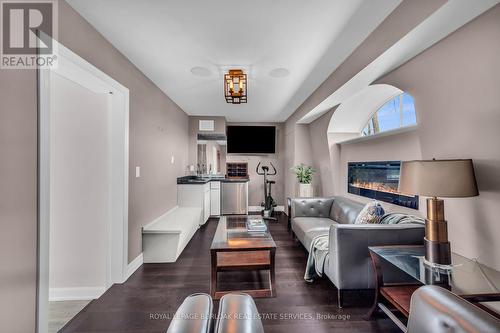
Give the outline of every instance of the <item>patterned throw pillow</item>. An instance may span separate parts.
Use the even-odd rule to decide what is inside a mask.
[[[385,213],[383,208],[380,203],[374,200],[366,204],[357,217],[354,224],[378,224],[381,220]]]

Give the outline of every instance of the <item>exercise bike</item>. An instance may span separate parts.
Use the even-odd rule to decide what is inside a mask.
[[[256,173],[263,176],[264,182],[264,201],[260,204],[263,208],[262,213],[264,219],[277,220],[277,218],[272,217],[274,209],[277,205],[271,194],[272,188],[272,184],[276,184],[274,180],[268,180],[267,177],[269,176],[276,175],[277,173],[276,169],[270,161],[269,163],[273,170],[270,174],[269,170],[269,166],[264,166],[266,165],[261,166],[261,162],[259,162],[256,168]],[[260,168],[261,171],[259,171],[259,166]]]

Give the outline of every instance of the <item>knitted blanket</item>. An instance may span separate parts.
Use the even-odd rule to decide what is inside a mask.
[[[325,261],[328,254],[329,238],[329,233],[327,232],[324,234],[318,235],[312,240],[309,252],[304,279],[308,282],[312,282],[314,278],[318,276],[321,277],[323,274]]]

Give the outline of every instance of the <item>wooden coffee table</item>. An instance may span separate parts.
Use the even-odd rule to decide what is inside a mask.
[[[275,257],[276,245],[269,231],[261,233],[248,232],[246,226],[247,216],[222,216],[219,221],[210,250],[211,254],[211,296],[215,299],[219,299],[225,294],[236,291],[247,293],[253,297],[276,297],[275,284]],[[246,270],[269,270],[269,289],[240,290],[222,291],[218,290],[217,278],[218,272],[227,271],[244,271]]]

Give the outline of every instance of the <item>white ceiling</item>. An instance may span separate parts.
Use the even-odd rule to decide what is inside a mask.
[[[191,115],[225,116],[230,121],[245,122],[284,121],[342,62],[383,20],[402,0],[316,0],[312,1],[296,0],[255,0],[251,1],[207,0],[164,1],[160,0],[67,0],[70,4],[186,112]],[[231,67],[242,68],[248,72],[248,103],[239,105],[226,104],[223,96],[222,81],[223,71]],[[277,68],[285,68],[291,72],[288,76],[277,78],[269,75],[270,71]],[[196,76],[190,71],[194,67],[203,67],[209,70],[208,76]]]

